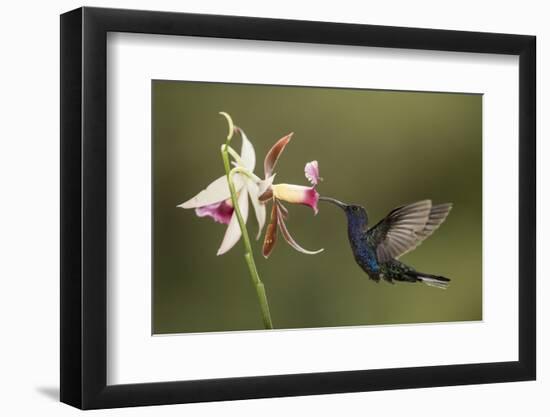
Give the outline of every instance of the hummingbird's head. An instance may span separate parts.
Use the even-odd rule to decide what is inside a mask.
[[[343,209],[345,213],[348,220],[348,224],[352,227],[360,227],[365,226],[368,222],[368,216],[365,208],[359,205],[349,204],[344,203],[338,200],[328,197],[321,196],[319,199],[321,201],[326,201],[338,206]]]
[[[365,208],[359,205],[347,205],[344,209],[348,220],[348,224],[352,227],[362,227],[367,225],[368,221],[368,216]]]

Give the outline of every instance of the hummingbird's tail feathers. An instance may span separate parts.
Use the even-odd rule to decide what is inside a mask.
[[[422,273],[418,273],[417,277],[418,281],[430,286],[442,289],[446,289],[449,285],[450,279],[445,277]]]
[[[450,279],[442,276],[425,273],[417,271],[413,268],[397,260],[393,260],[381,265],[381,276],[385,279],[391,282],[395,281],[415,283],[421,282],[429,286],[445,289],[449,285]]]

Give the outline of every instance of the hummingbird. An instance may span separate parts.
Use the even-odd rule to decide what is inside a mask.
[[[368,214],[363,206],[351,204],[347,204],[329,197],[320,197],[319,200],[329,202],[343,209],[347,217],[348,229],[348,236],[355,260],[371,279],[378,282],[382,279],[392,284],[396,281],[411,282],[421,282],[427,285],[445,289],[450,281],[449,278],[417,271],[413,268],[399,261],[398,258],[416,248],[420,243],[434,232],[444,221],[452,208],[452,203],[432,205],[431,200],[423,200],[396,208],[373,227],[368,228]]]

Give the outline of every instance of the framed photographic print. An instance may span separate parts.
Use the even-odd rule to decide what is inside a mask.
[[[516,381],[536,379],[535,259],[535,38],[531,36],[145,11],[82,8],[61,15],[61,401],[85,409]]]

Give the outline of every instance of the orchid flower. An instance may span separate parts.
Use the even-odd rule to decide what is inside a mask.
[[[177,206],[186,209],[194,209],[197,217],[210,217],[216,222],[228,225],[217,255],[222,255],[231,249],[239,240],[242,234],[232,202],[226,174],[210,183],[207,187],[192,198]],[[258,224],[258,230],[257,239],[261,235],[266,219],[266,206],[259,201],[259,195],[264,192],[263,181],[253,173],[256,161],[255,149],[242,129],[235,127],[235,131],[240,133],[242,140],[242,146],[240,155],[232,148],[228,147],[229,154],[234,158],[233,164],[236,172],[232,177],[238,197],[238,204],[244,221],[247,222],[249,207],[249,199],[253,206]]]
[[[273,184],[274,176],[273,171],[280,155],[292,137],[292,133],[279,140],[269,151],[264,162],[264,180],[254,174],[256,159],[254,148],[242,129],[235,126],[230,115],[225,112],[219,112],[228,122],[228,133],[225,143],[220,149],[225,171],[225,175],[215,180],[195,196],[177,207],[194,210],[198,217],[211,217],[214,221],[228,225],[217,254],[222,255],[232,248],[242,237],[244,249],[244,257],[248,267],[251,280],[255,288],[261,310],[264,328],[273,329],[266,292],[257,270],[246,224],[249,210],[249,198],[253,206],[258,223],[257,240],[260,236],[266,221],[266,202],[271,198],[273,202],[271,220],[264,239],[263,254],[267,258],[275,245],[277,229],[280,228],[284,238],[294,249],[307,254],[316,254],[323,250],[309,251],[298,245],[288,232],[285,222],[289,213],[282,203],[283,201],[311,206],[316,214],[319,195],[315,188],[320,179],[317,160],[306,164],[305,171],[306,178],[312,183],[310,187],[297,185],[281,184]],[[242,139],[242,146],[240,155],[229,146],[235,133],[239,133]]]
[[[319,197],[315,187],[321,179],[319,175],[318,161],[313,161],[306,164],[305,171],[306,178],[311,182],[312,186],[307,186],[288,184],[273,184],[274,176],[274,169],[281,154],[292,137],[293,133],[288,134],[275,143],[266,156],[264,162],[264,179],[260,179],[254,172],[256,161],[255,149],[242,129],[235,127],[234,131],[240,133],[242,140],[241,155],[228,146],[229,153],[233,159],[235,173],[232,177],[237,194],[237,199],[241,214],[245,223],[248,219],[249,199],[253,206],[258,224],[257,240],[259,239],[266,221],[266,202],[271,199],[273,203],[271,218],[264,240],[263,253],[266,258],[270,255],[276,240],[278,227],[289,245],[299,252],[307,254],[317,254],[324,250],[310,251],[300,246],[291,236],[284,221],[288,218],[288,211],[281,202],[309,205],[317,215],[317,205]],[[197,217],[210,217],[216,222],[228,225],[217,255],[225,254],[238,242],[242,235],[241,229],[232,202],[226,175],[214,181],[192,198],[177,206],[186,209],[194,209]]]
[[[277,230],[280,229],[283,237],[290,246],[301,253],[308,254],[317,254],[323,251],[323,249],[312,251],[305,249],[298,244],[289,233],[285,222],[288,217],[288,211],[282,203],[283,201],[295,204],[301,204],[309,206],[313,209],[316,215],[318,211],[317,205],[319,199],[319,195],[315,188],[322,178],[319,175],[319,167],[317,161],[308,162],[305,167],[305,176],[310,181],[311,186],[296,185],[290,184],[272,184],[275,175],[273,173],[276,164],[282,152],[292,137],[292,132],[278,141],[271,149],[266,156],[264,163],[264,171],[265,175],[264,186],[267,190],[260,195],[260,201],[265,202],[271,199],[273,204],[272,205],[271,218],[265,234],[262,253],[267,258],[271,253],[275,245],[277,238]]]

